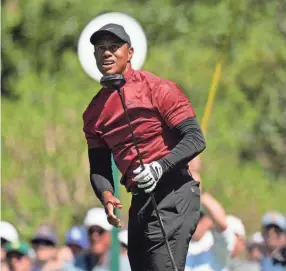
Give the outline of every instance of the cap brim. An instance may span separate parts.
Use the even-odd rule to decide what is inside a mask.
[[[122,40],[121,37],[120,37],[115,33],[113,31],[105,30],[98,30],[100,31],[96,31],[95,34],[94,32],[90,38],[90,40],[91,44],[95,45],[97,40],[102,36],[105,34],[110,34],[125,42],[127,41]]]
[[[66,244],[67,246],[71,245],[75,245],[83,249],[87,247],[86,246],[79,242],[75,241],[70,241],[66,242]]]
[[[36,237],[30,240],[32,241],[30,241],[32,244],[40,241],[43,241],[51,243],[52,245],[56,245],[56,242],[55,241],[48,238],[42,237]]]
[[[93,227],[96,226],[97,226],[103,229],[104,230],[108,231],[112,230],[112,226],[110,224],[97,222],[96,223],[92,223],[88,224],[85,225],[86,229],[88,230]]]
[[[271,221],[273,222],[269,222],[263,223],[263,227],[274,226],[278,227],[279,228],[284,231],[285,229],[285,227],[279,223],[275,222]]]

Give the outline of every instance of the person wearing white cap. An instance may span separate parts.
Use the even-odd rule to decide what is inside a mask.
[[[216,262],[218,267],[214,270],[221,270],[244,271],[242,270],[254,271],[259,270],[259,264],[250,262],[241,260],[237,258],[245,249],[246,245],[245,239],[246,237],[245,228],[242,221],[238,218],[232,215],[227,216],[224,209],[220,203],[213,197],[208,193],[204,192],[201,196],[201,202],[214,224],[216,229],[212,232],[214,239],[214,244],[213,248]]]
[[[19,240],[19,236],[17,231],[15,227],[10,223],[6,221],[0,221],[0,229],[1,247],[0,255],[1,261],[1,270],[4,269],[5,262],[4,262],[6,255],[6,253],[4,247],[6,244],[11,242],[15,242]]]
[[[248,258],[250,261],[254,261],[259,262],[263,256],[264,255],[266,246],[265,245],[264,239],[261,232],[256,232],[248,238],[247,242]]]
[[[286,245],[286,219],[284,215],[283,214],[276,211],[270,211],[265,214],[262,218],[262,234],[264,238],[266,246],[267,246],[269,256],[274,250],[280,249]]]
[[[285,216],[281,213],[276,211],[270,211],[262,217],[262,234],[264,238],[266,247],[266,251],[265,256],[261,260],[261,267],[263,271],[278,271],[286,269],[286,227],[286,220]]]
[[[107,221],[107,217],[104,208],[93,208],[88,211],[84,220],[84,225],[87,229],[91,248],[91,251],[95,254],[97,259],[97,263],[99,264],[103,263],[111,244],[111,236],[110,232],[113,226]]]
[[[11,223],[4,221],[0,221],[0,229],[1,245],[3,241],[6,242],[14,242],[18,240],[19,238],[19,237],[18,233],[16,229]]]
[[[90,245],[90,248],[85,252],[76,257],[73,264],[66,264],[63,269],[63,271],[81,271],[109,271],[109,253],[111,242],[111,232],[112,226],[108,223],[106,214],[104,208],[92,208],[88,210],[84,219],[84,225],[87,231]]]

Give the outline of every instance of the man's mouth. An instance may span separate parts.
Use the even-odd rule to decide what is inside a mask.
[[[108,67],[114,64],[116,62],[112,61],[104,61],[102,65],[104,67]]]

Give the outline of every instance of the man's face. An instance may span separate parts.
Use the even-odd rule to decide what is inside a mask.
[[[111,239],[110,232],[107,231],[98,226],[93,226],[88,230],[88,234],[90,242],[91,250],[94,254],[99,255],[103,255],[109,250],[111,242]]]
[[[48,241],[42,240],[37,240],[32,243],[33,247],[35,251],[37,260],[41,262],[44,262],[49,261],[54,259],[56,255],[56,248],[54,244]]]
[[[270,225],[263,228],[262,232],[265,242],[266,246],[272,251],[276,249],[281,248],[286,245],[286,235],[284,231],[277,226],[275,225]]]
[[[128,44],[121,40],[117,37],[111,34],[106,34],[101,36],[101,37],[96,43],[94,47],[94,54],[97,64],[98,69],[103,75],[118,74],[123,74],[127,71],[128,67],[128,63],[130,63],[134,50]]]

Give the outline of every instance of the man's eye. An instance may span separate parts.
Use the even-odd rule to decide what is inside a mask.
[[[104,46],[102,45],[100,45],[96,47],[96,50],[99,51],[103,51],[104,50]]]
[[[117,44],[112,44],[111,46],[111,50],[114,51],[115,51],[121,47]]]

